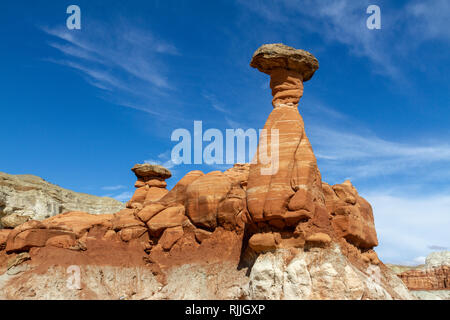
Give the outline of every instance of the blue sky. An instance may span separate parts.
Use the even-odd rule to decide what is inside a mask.
[[[193,120],[202,120],[204,129],[261,128],[272,109],[268,77],[249,67],[252,54],[261,44],[280,42],[312,52],[319,60],[320,68],[307,84],[299,109],[305,120],[307,132],[317,157],[324,181],[334,184],[349,179],[372,204],[380,243],[377,250],[384,262],[415,264],[432,251],[450,248],[450,102],[449,60],[450,30],[447,26],[450,4],[447,0],[412,1],[302,1],[298,0],[262,1],[107,1],[21,1],[0,2],[1,35],[0,66],[1,145],[0,170],[12,174],[35,174],[51,182],[75,191],[111,196],[124,201],[130,197],[135,179],[130,169],[135,163],[151,161],[169,165],[174,175],[168,182],[170,188],[189,170],[200,169],[206,172],[227,167],[223,166],[189,165],[173,166],[170,162],[170,151],[176,143],[170,140],[171,132],[179,127],[193,131]],[[82,30],[66,29],[66,8],[73,3],[81,7]],[[381,7],[382,30],[366,29],[366,9],[370,3]]]

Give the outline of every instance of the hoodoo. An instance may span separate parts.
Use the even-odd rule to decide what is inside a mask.
[[[257,158],[250,167],[247,192],[248,198],[248,209],[254,221],[259,222],[263,221],[294,226],[300,221],[314,218],[319,223],[328,223],[324,198],[321,185],[321,178],[313,151],[305,132],[304,123],[297,107],[300,99],[303,94],[303,82],[309,80],[319,67],[317,59],[311,54],[302,50],[297,50],[282,44],[273,44],[260,47],[254,54],[250,65],[262,72],[269,74],[271,78],[270,85],[273,97],[272,103],[274,108],[269,116],[264,128],[267,135],[267,154],[269,159],[278,162],[265,164]],[[272,144],[273,134],[277,134],[279,143]],[[263,170],[269,166],[277,169],[271,175],[269,170]],[[276,156],[272,155],[274,147],[278,148]]]

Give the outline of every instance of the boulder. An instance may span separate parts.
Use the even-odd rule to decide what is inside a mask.
[[[193,225],[209,228],[215,228],[217,225],[217,213],[220,202],[224,200],[231,188],[231,180],[221,172],[212,172],[198,178],[187,187],[186,192],[186,212],[190,219],[195,224]]]
[[[6,246],[6,253],[20,252],[27,251],[34,247],[44,247],[49,239],[53,237],[65,235],[69,235],[75,238],[74,234],[64,231],[60,230],[38,229],[30,229],[19,233],[13,238],[9,237]]]
[[[150,164],[144,163],[146,164],[137,164],[131,169],[135,174],[138,179],[147,179],[156,178],[167,179],[171,177],[172,175],[170,171],[166,168],[162,166],[158,165]]]
[[[16,213],[15,213],[8,215],[0,219],[0,222],[3,227],[6,228],[12,229],[30,220],[30,216],[20,215]]]
[[[170,250],[172,247],[183,235],[184,234],[183,229],[181,226],[171,228],[167,228],[163,233],[160,239],[159,238],[158,244],[160,244],[164,250]]]
[[[163,197],[168,194],[169,191],[167,189],[158,187],[150,187],[148,191],[147,192],[144,203],[144,205],[151,204],[149,203],[155,202],[159,200]]]
[[[134,210],[129,209],[125,209],[115,214],[111,220],[112,228],[115,231],[119,231],[126,228],[135,227],[145,227],[145,224],[140,220],[136,218],[134,214]]]
[[[77,238],[79,238],[93,227],[97,226],[101,227],[105,229],[112,229],[112,221],[115,216],[111,214],[99,215],[93,215],[88,213],[82,212],[71,212],[63,214],[47,219],[42,222],[42,226],[48,229],[66,231],[75,234]]]
[[[170,192],[158,201],[158,202],[167,206],[180,205],[184,205],[186,201],[186,191],[188,186],[204,175],[201,171],[196,170],[188,173],[169,191]]]
[[[378,245],[378,242],[375,228],[372,208],[368,202],[358,195],[356,188],[352,185],[350,181],[347,181],[342,184],[331,186],[323,184],[323,188],[325,192],[326,205],[331,215],[331,222],[334,229],[338,236],[343,238],[350,243],[362,249],[370,249]]]
[[[256,252],[263,252],[275,250],[277,247],[274,234],[270,233],[257,233],[259,234],[254,234],[249,240],[249,247],[253,249]]]
[[[174,227],[181,226],[186,219],[184,206],[176,206],[174,207],[170,207],[162,211],[152,218],[147,222],[147,226],[150,232],[154,235],[158,235],[164,230],[168,228]]]
[[[269,74],[272,74],[274,70],[280,69],[293,71],[301,75],[302,81],[307,81],[311,79],[315,72],[319,68],[319,64],[316,58],[310,53],[304,50],[292,48],[281,43],[274,44],[266,44],[257,49],[253,55],[250,66],[257,69],[261,72]]]
[[[51,246],[60,248],[64,248],[66,249],[71,248],[75,246],[77,242],[76,241],[74,234],[66,234],[62,235],[56,236],[50,238],[46,241],[45,246]]]

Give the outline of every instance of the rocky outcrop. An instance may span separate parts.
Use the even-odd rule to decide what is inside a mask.
[[[385,266],[379,265],[370,265],[365,269],[361,270],[349,262],[336,244],[328,248],[313,248],[307,251],[298,249],[280,250],[259,255],[251,271],[248,292],[248,297],[252,299],[312,299],[316,300],[333,299],[343,300],[380,299],[384,300],[397,299],[412,299],[411,295],[399,279],[387,271]]]
[[[430,291],[431,290],[450,290],[450,251],[444,251],[442,252],[433,252],[427,257],[425,265],[398,273],[398,275],[410,290]]]
[[[425,267],[430,268],[432,268],[444,266],[449,266],[450,268],[450,251],[442,251],[438,252],[433,252],[429,254],[426,258],[425,265]]]
[[[13,228],[31,219],[36,220],[41,220],[63,213],[73,211],[83,211],[95,214],[114,213],[124,208],[124,205],[120,202],[111,198],[94,196],[71,191],[50,183],[38,177],[30,175],[11,175],[0,172],[0,227],[9,228]]]
[[[441,267],[436,267],[424,269],[416,269],[403,272],[398,275],[403,281],[410,290],[450,290],[450,266],[439,266]]]
[[[167,184],[165,180],[171,177],[171,172],[167,169],[159,165],[145,164],[136,164],[131,170],[134,172],[138,180],[135,184],[136,190],[130,201],[126,204],[127,208],[131,208],[142,209],[146,205],[158,200],[167,194],[169,192],[166,188]]]
[[[303,82],[310,79],[319,66],[317,60],[309,53],[279,44],[263,46],[255,52],[251,65],[270,75],[274,108],[267,121],[261,140],[269,140],[268,144],[260,143],[257,156],[251,164],[238,164],[224,172],[217,171],[206,173],[191,170],[169,192],[165,182],[172,174],[164,167],[147,164],[137,165],[132,169],[137,178],[135,194],[124,209],[114,214],[96,216],[81,212],[66,213],[41,221],[29,221],[8,232],[0,233],[0,241],[4,249],[0,251],[0,262],[10,260],[23,253],[30,257],[0,276],[3,298],[41,298],[57,296],[57,290],[63,298],[202,299],[412,299],[405,285],[378,258],[373,248],[378,244],[371,205],[361,197],[349,181],[332,186],[323,182],[297,106],[303,91]],[[62,286],[66,268],[77,265],[81,273],[80,289],[75,292]],[[269,162],[262,159],[261,154],[268,155]]]

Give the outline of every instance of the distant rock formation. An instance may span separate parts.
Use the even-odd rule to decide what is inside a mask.
[[[427,256],[425,265],[416,266],[416,267],[408,266],[388,265],[401,278],[413,295],[420,299],[431,300],[437,299],[438,300],[450,300],[450,251],[442,251],[440,252],[434,252]]]
[[[398,275],[405,283],[410,290],[450,290],[450,251],[444,251],[440,252],[434,252],[429,255],[426,260],[426,265],[401,272]]]
[[[0,274],[1,298],[36,298],[61,297],[71,299],[101,298],[158,299],[413,299],[404,283],[378,259],[374,248],[378,243],[371,206],[349,181],[331,186],[323,182],[297,106],[303,93],[303,82],[309,80],[318,68],[318,61],[312,54],[279,44],[261,46],[255,53],[250,65],[270,75],[274,107],[265,125],[265,129],[278,129],[279,135],[277,170],[267,174],[261,173],[271,165],[257,160],[249,164],[237,164],[229,170],[204,173],[200,171],[190,171],[169,191],[164,180],[171,176],[170,171],[160,166],[145,164],[132,168],[137,178],[135,194],[124,209],[114,214],[96,216],[81,212],[64,213],[42,221],[29,221],[11,230],[0,231]],[[75,291],[62,286],[65,269],[71,265],[81,266],[83,278],[81,290]],[[35,270],[51,270],[51,277],[45,272]],[[274,137],[270,131],[267,137],[269,141]]]
[[[9,228],[13,228],[29,220],[42,220],[63,213],[73,211],[83,211],[95,214],[114,213],[124,208],[124,204],[111,198],[94,196],[86,194],[71,191],[50,183],[36,176],[30,175],[12,175],[0,172],[0,227]]]

